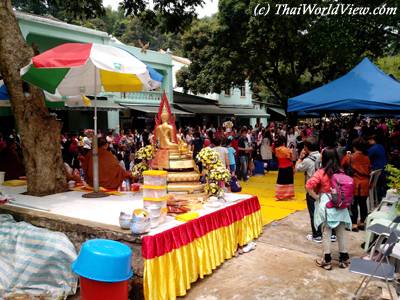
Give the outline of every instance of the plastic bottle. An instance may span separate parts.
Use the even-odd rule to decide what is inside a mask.
[[[124,180],[121,185],[121,191],[124,192],[126,191],[126,181]]]

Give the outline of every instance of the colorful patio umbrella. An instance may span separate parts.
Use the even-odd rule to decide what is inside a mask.
[[[145,91],[155,89],[161,86],[162,76],[152,69],[149,71],[148,66],[128,52],[122,49],[107,45],[93,44],[66,43],[44,52],[32,58],[32,62],[21,70],[22,79],[52,94],[58,94],[62,96],[90,95],[94,95],[102,91],[109,92],[130,92]]]
[[[22,79],[32,84],[57,97],[62,101],[63,97],[74,97],[88,95],[96,96],[101,92],[135,92],[152,90],[160,87],[163,77],[127,51],[113,46],[96,44],[66,43],[44,52],[32,58],[31,63],[21,70]],[[93,137],[93,185],[95,194],[99,192],[98,171],[97,136]],[[97,133],[97,107],[94,105],[94,129]]]

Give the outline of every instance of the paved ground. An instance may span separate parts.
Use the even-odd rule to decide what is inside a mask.
[[[186,297],[181,297],[180,300],[263,300],[290,300],[294,299],[305,300],[326,300],[351,299],[352,294],[360,280],[360,277],[351,273],[346,269],[339,269],[335,260],[333,271],[326,271],[315,266],[314,261],[322,252],[322,246],[308,241],[304,238],[309,229],[308,212],[304,210],[293,214],[283,220],[275,222],[266,226],[262,235],[258,240],[256,250],[227,261],[211,275],[193,284]],[[354,257],[364,255],[360,246],[363,238],[363,232],[356,233],[348,232],[350,255]],[[363,300],[381,299],[381,288],[373,284],[368,290]],[[31,298],[23,296],[8,298],[14,300],[31,300]],[[334,259],[337,259],[337,248],[334,244]],[[78,295],[68,299],[80,299]]]
[[[225,262],[221,267],[210,276],[194,284],[186,297],[180,298],[186,300],[203,300],[244,299],[248,300],[255,299],[305,299],[309,300],[316,299],[332,300],[343,299],[351,299],[351,295],[360,281],[360,277],[351,273],[346,269],[339,269],[335,260],[333,271],[327,271],[317,267],[314,262],[316,258],[322,254],[322,246],[308,241],[304,239],[309,229],[309,221],[308,212],[304,210],[291,215],[285,219],[273,223],[266,226],[262,235],[258,240],[256,250]],[[350,257],[364,255],[360,246],[362,242],[364,232],[348,232]],[[381,289],[376,285],[369,288],[366,299],[380,299]],[[333,259],[338,259],[337,246],[334,245]]]

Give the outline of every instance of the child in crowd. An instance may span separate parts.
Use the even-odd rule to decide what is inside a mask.
[[[236,151],[233,146],[232,144],[233,140],[233,137],[232,136],[228,137],[228,147],[227,145],[228,153],[229,164],[231,175],[235,175],[236,167],[236,162],[235,157]]]

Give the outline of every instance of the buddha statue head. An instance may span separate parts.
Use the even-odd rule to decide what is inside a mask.
[[[170,116],[166,107],[167,106],[164,106],[162,112],[160,116],[162,123],[165,123],[169,121],[169,118]]]

